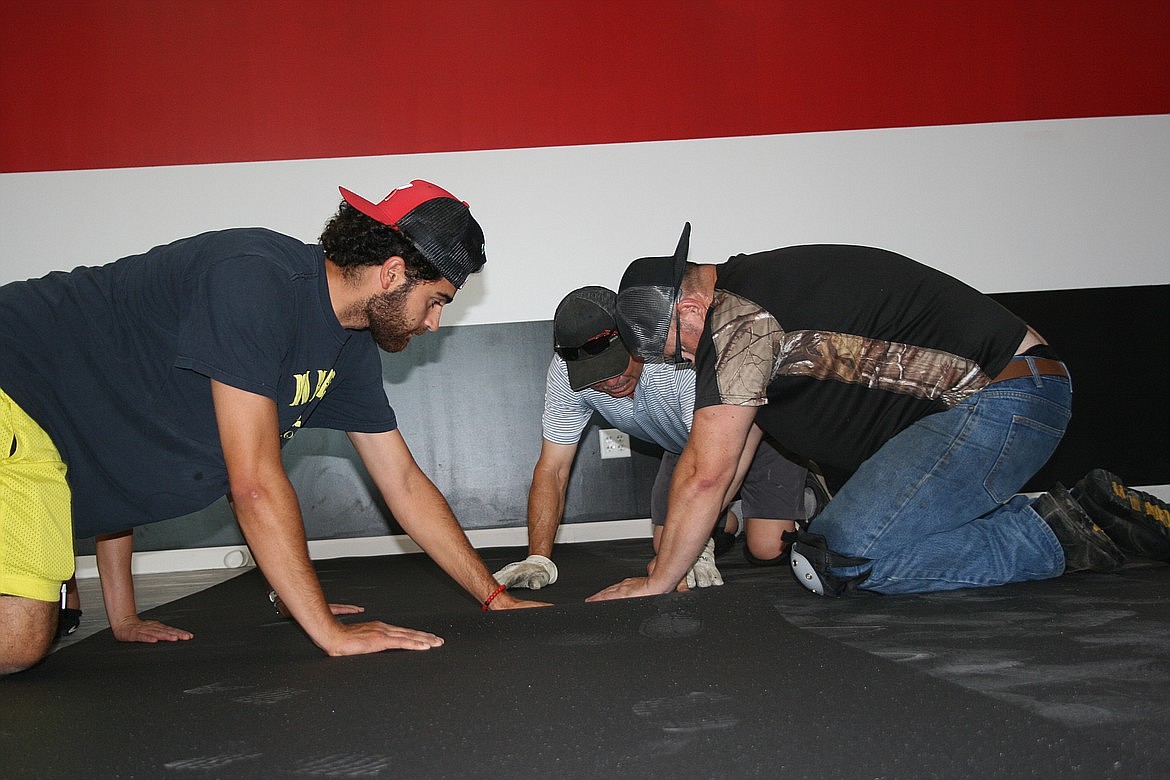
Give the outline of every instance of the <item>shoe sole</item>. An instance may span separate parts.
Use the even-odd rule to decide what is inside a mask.
[[[1102,469],[1094,469],[1078,482],[1075,489],[1077,500],[1088,512],[1096,524],[1125,552],[1154,560],[1170,561],[1170,508],[1152,496],[1126,487],[1118,477]]]

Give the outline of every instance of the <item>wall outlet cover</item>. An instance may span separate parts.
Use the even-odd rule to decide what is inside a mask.
[[[631,453],[629,436],[623,432],[616,429],[601,429],[599,433],[600,443],[600,455],[601,459],[616,458],[631,458]]]

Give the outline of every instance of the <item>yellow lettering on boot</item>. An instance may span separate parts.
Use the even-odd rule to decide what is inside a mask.
[[[1142,508],[1147,515],[1157,522],[1170,528],[1170,512],[1164,507],[1159,506],[1147,501]]]

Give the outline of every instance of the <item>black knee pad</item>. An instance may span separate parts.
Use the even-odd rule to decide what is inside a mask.
[[[832,573],[830,566],[855,566],[868,563],[870,559],[840,555],[830,550],[823,535],[798,530],[785,532],[782,537],[789,545],[790,557],[793,574],[801,585],[816,594],[835,597],[855,591],[869,576],[867,572],[851,578],[842,578]]]

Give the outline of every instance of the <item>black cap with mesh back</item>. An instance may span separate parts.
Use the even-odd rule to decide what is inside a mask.
[[[689,240],[691,225],[686,222],[673,256],[639,258],[629,265],[620,283],[617,298],[617,322],[620,335],[630,353],[647,362],[663,362],[674,306],[678,300],[689,251]]]
[[[598,286],[588,286],[569,292],[557,307],[554,317],[554,340],[557,353],[570,352],[573,360],[565,359],[571,390],[578,391],[624,373],[629,363],[629,354],[617,335],[617,328],[615,308],[616,296],[612,290]],[[580,349],[589,342],[594,342],[598,351]]]
[[[444,189],[424,180],[413,180],[410,184],[396,189],[376,204],[344,188],[339,188],[344,199],[364,214],[398,231],[407,238],[436,269],[457,288],[461,288],[469,274],[479,271],[486,261],[484,236],[481,228],[470,212],[469,206]]]
[[[461,288],[469,274],[477,272],[486,262],[484,235],[481,228],[466,206],[456,200],[437,198],[423,202],[397,221],[402,232],[437,269],[457,288]]]

